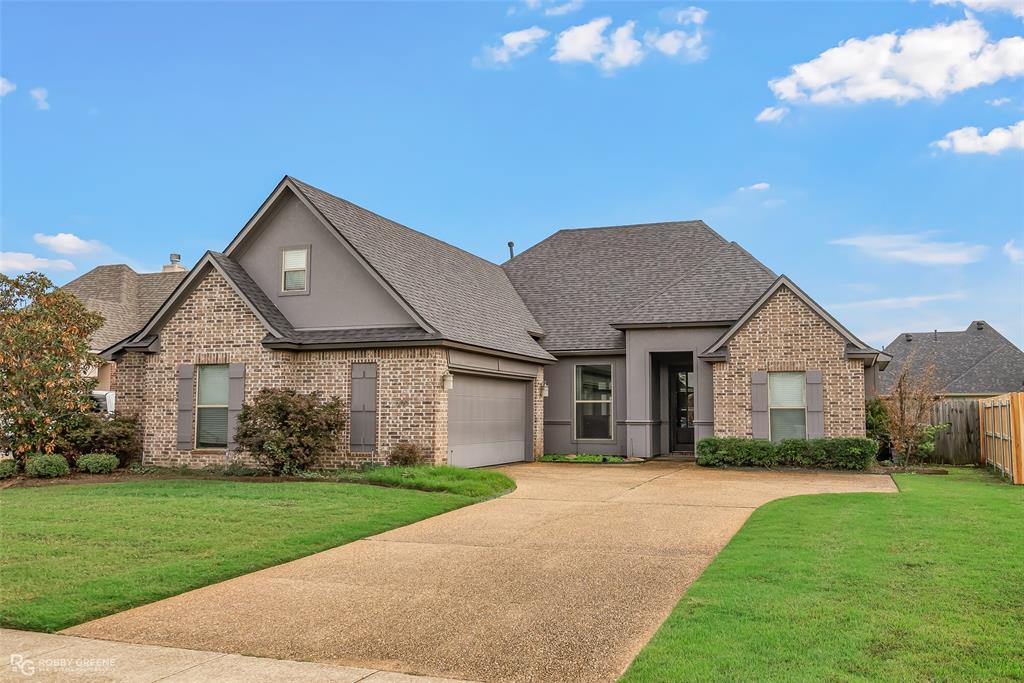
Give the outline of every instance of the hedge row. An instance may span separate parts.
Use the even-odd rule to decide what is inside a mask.
[[[52,478],[68,476],[72,469],[64,455],[36,453],[27,455],[24,464],[24,474],[29,477],[40,478]],[[76,463],[76,467],[79,471],[97,474],[105,474],[113,472],[118,467],[119,459],[117,455],[102,453],[92,453],[79,456]],[[16,476],[19,470],[19,463],[16,459],[7,458],[0,461],[0,479],[7,479]]]
[[[878,443],[871,439],[855,437],[783,440],[777,443],[765,440],[711,437],[701,440],[697,445],[697,464],[704,466],[737,466],[760,467],[787,466],[815,468],[858,470],[866,468],[872,464],[878,451]]]

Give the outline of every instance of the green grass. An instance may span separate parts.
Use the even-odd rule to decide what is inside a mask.
[[[414,474],[416,481],[429,486],[430,480],[458,493],[432,493],[396,488],[313,482],[262,483],[202,480],[158,480],[128,483],[68,485],[8,489],[0,492],[0,626],[48,632],[290,560],[423,519],[489,497],[512,483],[500,473],[460,470],[466,474]],[[381,477],[400,476],[383,471]]]
[[[951,469],[948,476],[895,475],[901,494],[835,494],[798,497],[772,502],[758,510],[686,594],[662,627],[640,653],[621,681],[626,683],[684,681],[871,681],[1024,680],[1024,487],[1011,487],[982,470]]]
[[[546,462],[571,462],[594,463],[620,463],[625,461],[625,458],[620,456],[610,456],[594,454],[578,454],[574,455],[560,454],[546,454],[541,457],[541,461]]]
[[[489,498],[513,489],[515,485],[511,478],[500,472],[483,469],[469,469],[447,466],[415,466],[409,467],[390,466],[371,468],[364,470],[337,470],[327,474],[328,478],[351,482],[366,483],[382,486],[393,486],[435,492],[446,492],[478,498]]]

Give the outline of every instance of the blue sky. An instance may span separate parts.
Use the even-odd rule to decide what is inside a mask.
[[[3,2],[0,6],[1,251],[4,273],[37,268],[62,284],[99,263],[126,262],[140,270],[156,270],[174,250],[190,265],[207,249],[223,249],[286,172],[496,262],[504,260],[510,238],[522,250],[560,228],[700,218],[780,273],[787,274],[867,341],[883,345],[902,330],[960,329],[983,318],[1024,346],[1024,4],[1019,0],[806,3],[600,3],[569,0],[501,2],[403,3]],[[680,269],[693,256],[679,253]]]

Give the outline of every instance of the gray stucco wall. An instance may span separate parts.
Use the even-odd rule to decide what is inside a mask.
[[[355,258],[349,251],[309,210],[295,195],[288,191],[281,195],[273,208],[263,218],[233,255],[296,328],[322,328],[415,325],[413,319]],[[309,294],[281,294],[281,249],[310,244]]]
[[[557,363],[545,367],[545,381],[549,386],[549,394],[544,405],[544,443],[546,453],[590,453],[604,455],[620,455],[626,452],[625,410],[626,406],[626,375],[625,356],[621,355],[605,356],[562,356]],[[577,364],[612,364],[612,414],[614,422],[613,440],[575,440],[573,383],[574,369]]]

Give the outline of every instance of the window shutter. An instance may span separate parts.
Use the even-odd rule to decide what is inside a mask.
[[[194,365],[188,364],[180,364],[177,371],[178,385],[177,436],[177,449],[182,450],[193,450],[193,433],[192,429],[193,421],[194,389]]]
[[[352,452],[372,452],[376,445],[377,377],[376,373],[377,367],[375,363],[352,363],[351,403],[350,418],[351,425],[350,432],[350,447]]]
[[[751,380],[752,436],[757,439],[769,439],[768,378],[768,373],[763,371],[753,372]]]
[[[244,400],[244,385],[245,363],[231,363],[228,370],[228,403],[227,426],[227,449],[232,452],[238,448],[235,439],[235,434],[238,415],[242,408]]]
[[[818,371],[807,371],[805,376],[806,386],[806,408],[807,422],[806,426],[807,438],[823,438],[825,434],[824,424],[822,380],[822,373]]]

